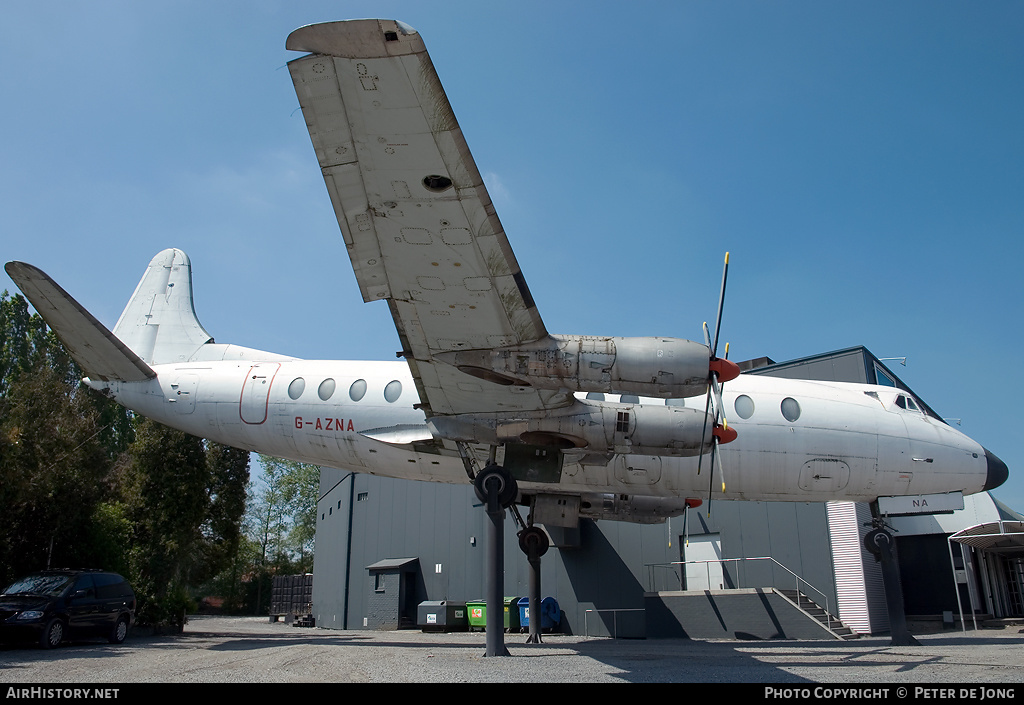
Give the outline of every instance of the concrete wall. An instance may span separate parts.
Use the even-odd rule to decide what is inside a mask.
[[[647,595],[647,636],[651,638],[674,637],[678,638],[767,640],[772,639],[834,639],[832,635],[783,598],[770,590],[753,589],[737,591],[717,591],[654,593]]]

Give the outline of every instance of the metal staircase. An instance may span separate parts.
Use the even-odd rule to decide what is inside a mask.
[[[801,592],[794,589],[785,589],[773,588],[774,592],[789,601],[802,612],[822,626],[828,632],[838,639],[845,640],[858,639],[859,635],[854,633],[836,617],[829,615],[827,611]]]

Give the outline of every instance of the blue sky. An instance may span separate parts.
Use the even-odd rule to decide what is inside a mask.
[[[152,255],[168,246],[182,247],[192,258],[198,316],[216,339],[308,358],[393,359],[399,344],[385,304],[361,301],[289,78],[284,41],[291,29],[313,22],[371,16],[400,18],[422,33],[549,331],[566,333],[702,338],[701,323],[714,317],[724,251],[732,251],[723,336],[735,361],[767,355],[779,361],[862,344],[880,357],[908,357],[895,372],[941,415],[963,419],[960,428],[1008,463],[1012,479],[993,494],[1024,511],[1024,454],[1018,422],[1024,378],[1014,356],[1022,348],[1020,263],[1024,230],[1024,6],[1018,2],[617,2],[256,2],[8,2],[0,26],[0,255],[42,267],[111,327]]]

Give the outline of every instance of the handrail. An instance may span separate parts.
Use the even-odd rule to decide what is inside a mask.
[[[707,565],[708,581],[710,585],[710,564],[716,563],[720,564],[744,561],[768,561],[787,572],[794,578],[798,595],[797,604],[799,609],[799,594],[808,594],[801,589],[801,584],[823,598],[826,621],[829,629],[831,630],[831,621],[839,619],[831,614],[830,602],[828,597],[825,593],[808,582],[782,563],[770,556],[749,557],[722,559],[715,559],[691,561],[678,561],[667,563],[646,564],[648,571],[648,586],[655,587],[653,568],[680,566],[682,571],[686,571],[684,566],[703,564]],[[750,587],[765,587],[767,586],[756,586],[736,585],[735,587],[726,589],[742,589]],[[739,570],[735,576],[739,580]],[[774,584],[766,587],[779,587]],[[775,582],[773,572],[773,583]]]

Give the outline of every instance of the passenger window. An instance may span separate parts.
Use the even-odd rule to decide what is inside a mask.
[[[366,381],[362,379],[355,380],[350,387],[349,394],[351,399],[357,402],[361,400],[365,394],[367,389],[367,385]]]
[[[639,398],[637,395],[625,394],[620,396],[620,403],[626,403],[639,404]]]
[[[384,394],[385,400],[390,403],[395,402],[400,396],[402,392],[402,386],[400,381],[394,380],[385,387]]]
[[[734,402],[734,407],[738,416],[743,419],[750,419],[754,411],[754,402],[748,395],[739,395]]]
[[[591,392],[586,395],[586,400],[605,401],[605,394],[596,392]]]
[[[791,422],[795,422],[800,416],[801,410],[798,402],[789,396],[782,401],[781,410],[784,417]]]
[[[296,400],[300,397],[304,390],[305,383],[303,377],[296,377],[290,384],[288,388],[288,394],[291,399]]]
[[[83,575],[78,578],[74,587],[74,591],[84,590],[91,594],[94,590],[94,582],[92,576],[88,575]]]
[[[336,383],[334,379],[328,378],[321,383],[318,390],[318,395],[320,399],[326,401],[332,397],[336,387]]]

